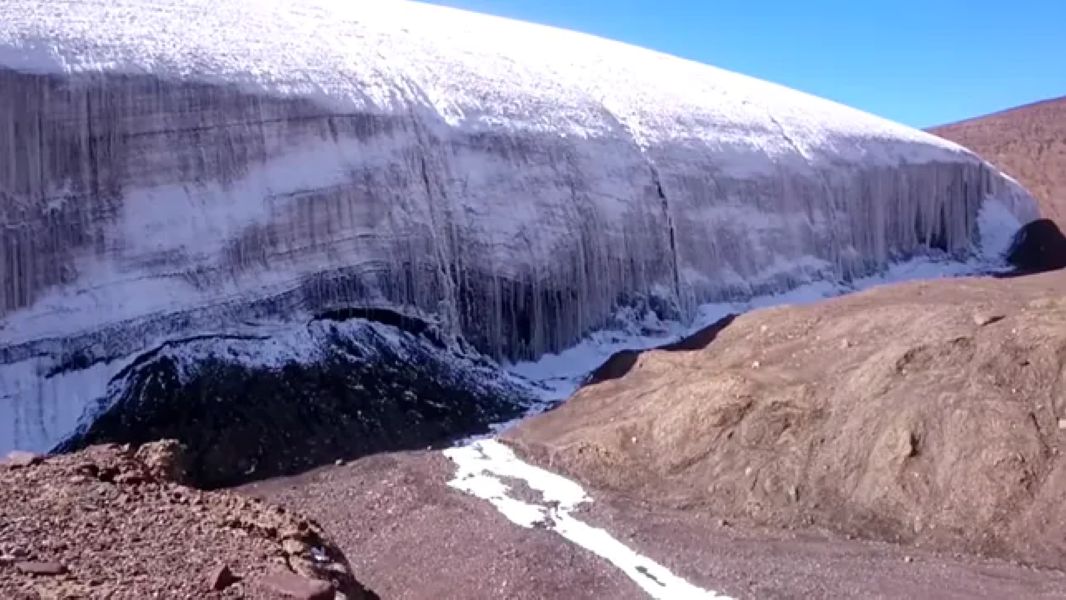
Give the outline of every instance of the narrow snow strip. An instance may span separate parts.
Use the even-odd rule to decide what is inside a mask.
[[[444,454],[457,465],[456,477],[448,483],[452,487],[492,503],[498,511],[514,523],[525,528],[540,526],[557,533],[571,542],[607,560],[625,573],[651,597],[658,600],[719,599],[728,597],[692,585],[650,559],[639,554],[613,537],[605,530],[593,527],[573,517],[571,512],[580,505],[593,501],[578,484],[571,480],[521,461],[511,449],[497,441],[489,439],[445,450]],[[542,496],[542,503],[533,504],[513,498],[503,478],[520,480]]]

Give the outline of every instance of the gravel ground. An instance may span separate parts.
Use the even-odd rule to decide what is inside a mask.
[[[522,529],[506,520],[487,503],[447,487],[455,466],[438,453],[419,452],[376,456],[318,470],[299,477],[266,481],[242,487],[241,492],[298,510],[326,523],[362,580],[385,598],[429,599],[434,598],[644,598],[648,597],[612,566],[547,531]],[[577,516],[612,533],[615,537],[694,584],[739,598],[1011,598],[1066,597],[1066,575],[1058,571],[1036,570],[1006,562],[937,554],[892,544],[857,541],[821,532],[785,532],[720,521],[699,510],[670,510],[593,491],[594,502]]]
[[[117,446],[94,447],[78,453],[41,459],[26,454],[0,464],[0,598],[13,600],[45,598],[173,599],[250,598],[334,598],[335,591],[343,591],[349,600],[364,597],[345,559],[316,524],[292,513],[228,492],[200,492],[169,480],[175,474],[154,444],[136,453]],[[223,565],[234,577],[218,577]],[[284,595],[301,587],[306,594]]]
[[[327,525],[361,580],[385,599],[538,599],[553,598],[580,599],[607,598],[620,600],[646,598],[637,586],[605,562],[548,531],[517,527],[498,513],[490,504],[447,487],[455,466],[438,452],[416,452],[373,456],[340,466],[330,466],[296,477],[270,480],[245,486],[239,491],[302,512]]]
[[[780,531],[724,521],[693,509],[671,510],[595,493],[597,499],[580,518],[608,531],[693,584],[738,598],[763,599],[853,598],[946,599],[1066,598],[1066,574],[1056,570],[1033,569],[1007,562],[964,556],[949,556],[894,544],[852,540],[823,531]]]

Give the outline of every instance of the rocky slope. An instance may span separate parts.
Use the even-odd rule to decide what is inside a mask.
[[[259,1],[253,9],[238,0],[0,0],[0,279],[0,448],[48,449],[127,393],[109,384],[144,356],[178,340],[292,337],[318,314],[354,309],[391,311],[434,324],[449,345],[459,338],[490,357],[533,357],[568,346],[603,324],[621,305],[652,304],[664,315],[686,319],[701,302],[782,290],[807,281],[848,279],[916,255],[972,258],[983,242],[1036,217],[1028,194],[974,155],[951,143],[839,105],[719,69],[593,37],[410,2]],[[258,357],[253,369],[275,367],[269,358]]]
[[[974,151],[1020,181],[1039,201],[1042,214],[1056,222],[1060,229],[1066,229],[1066,97],[1036,103],[931,129],[931,133],[960,144]]]
[[[0,596],[12,599],[61,598],[264,598],[320,600],[377,598],[357,582],[343,553],[326,537],[319,525],[299,515],[230,493],[204,492],[179,484],[185,473],[179,445],[169,441],[142,447],[135,452],[118,446],[97,446],[75,454],[44,458],[16,454],[0,464]]]
[[[790,528],[824,527],[846,534],[952,551],[966,551],[1063,568],[1066,514],[1060,500],[1066,492],[1064,376],[1066,365],[1066,277],[1061,272],[1008,280],[969,279],[888,286],[817,304],[756,311],[734,319],[704,347],[643,353],[618,377],[585,387],[559,409],[527,421],[508,434],[507,440],[542,465],[568,473],[596,489],[694,513]]]
[[[141,357],[110,383],[111,395],[88,420],[56,448],[63,452],[101,443],[131,443],[137,445],[160,439],[175,439],[187,446],[189,471],[201,486],[215,487],[297,472],[319,465],[376,452],[428,448],[472,433],[488,433],[488,424],[511,420],[522,414],[535,401],[528,392],[477,353],[447,346],[432,329],[411,318],[391,324],[337,314],[313,321],[299,330],[262,337],[177,340]]]

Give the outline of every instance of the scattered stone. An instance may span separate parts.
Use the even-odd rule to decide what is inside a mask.
[[[0,467],[0,598],[153,598],[198,598],[223,593],[228,596],[238,589],[243,597],[277,597],[266,592],[250,593],[241,583],[257,581],[274,569],[296,570],[312,580],[321,580],[350,600],[372,597],[359,585],[341,551],[316,523],[276,506],[250,500],[232,492],[195,490],[164,479],[180,472],[171,458],[175,443],[143,447],[136,452],[117,445],[94,446],[73,454],[55,454],[32,466],[15,470]],[[318,564],[311,548],[319,548],[330,561]]]
[[[286,554],[295,555],[299,555],[308,551],[309,549],[308,545],[303,542],[296,539],[288,538],[282,541],[282,549]]]
[[[118,484],[133,485],[143,483],[147,481],[146,477],[141,473],[134,471],[126,471],[116,474],[112,479],[113,482]]]
[[[913,558],[909,555],[904,557],[904,562],[909,564],[913,562]]]
[[[207,579],[209,589],[213,591],[222,591],[240,580],[233,574],[228,565],[223,564],[212,569],[209,573]]]
[[[20,572],[26,574],[40,576],[53,576],[65,574],[68,570],[63,564],[56,562],[23,561],[15,564],[15,568]]]
[[[142,445],[136,452],[136,458],[144,465],[151,476],[158,481],[163,481],[181,484],[189,484],[188,453],[184,445],[175,440],[164,440]]]
[[[718,523],[719,527],[728,527],[732,524],[726,519],[719,519]]]
[[[268,591],[295,600],[331,600],[335,597],[333,587],[327,582],[309,579],[286,571],[275,571],[263,577],[260,581],[260,585]]]
[[[761,362],[756,360],[752,362],[751,367],[753,369],[759,369],[761,366]]]
[[[840,347],[842,349],[848,349],[851,347],[851,343],[849,339],[845,338],[841,340]]]
[[[337,466],[341,466],[344,464],[344,460],[342,459],[337,459],[334,461],[334,465]]]
[[[973,316],[973,321],[977,326],[982,327],[1001,321],[1005,318],[1005,315],[999,314],[980,312],[976,312]]]
[[[40,456],[33,453],[21,451],[11,451],[6,457],[2,464],[12,468],[23,468],[39,464],[44,459]]]
[[[1066,419],[1059,419],[1058,422],[1058,428],[1061,430],[1066,430]]]

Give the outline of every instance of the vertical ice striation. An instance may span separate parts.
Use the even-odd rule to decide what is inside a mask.
[[[703,302],[781,290],[810,280],[852,278],[930,251],[965,257],[975,248],[978,212],[987,201],[1002,201],[1022,223],[1035,217],[1034,204],[1019,186],[959,146],[845,107],[737,74],[594,37],[410,2],[178,0],[0,0],[0,293],[0,418],[42,403],[45,396],[95,393],[46,381],[135,355],[174,336],[221,332],[353,306],[388,307],[431,320],[490,355],[523,359],[566,347],[602,324],[619,304],[652,299],[684,316]]]

